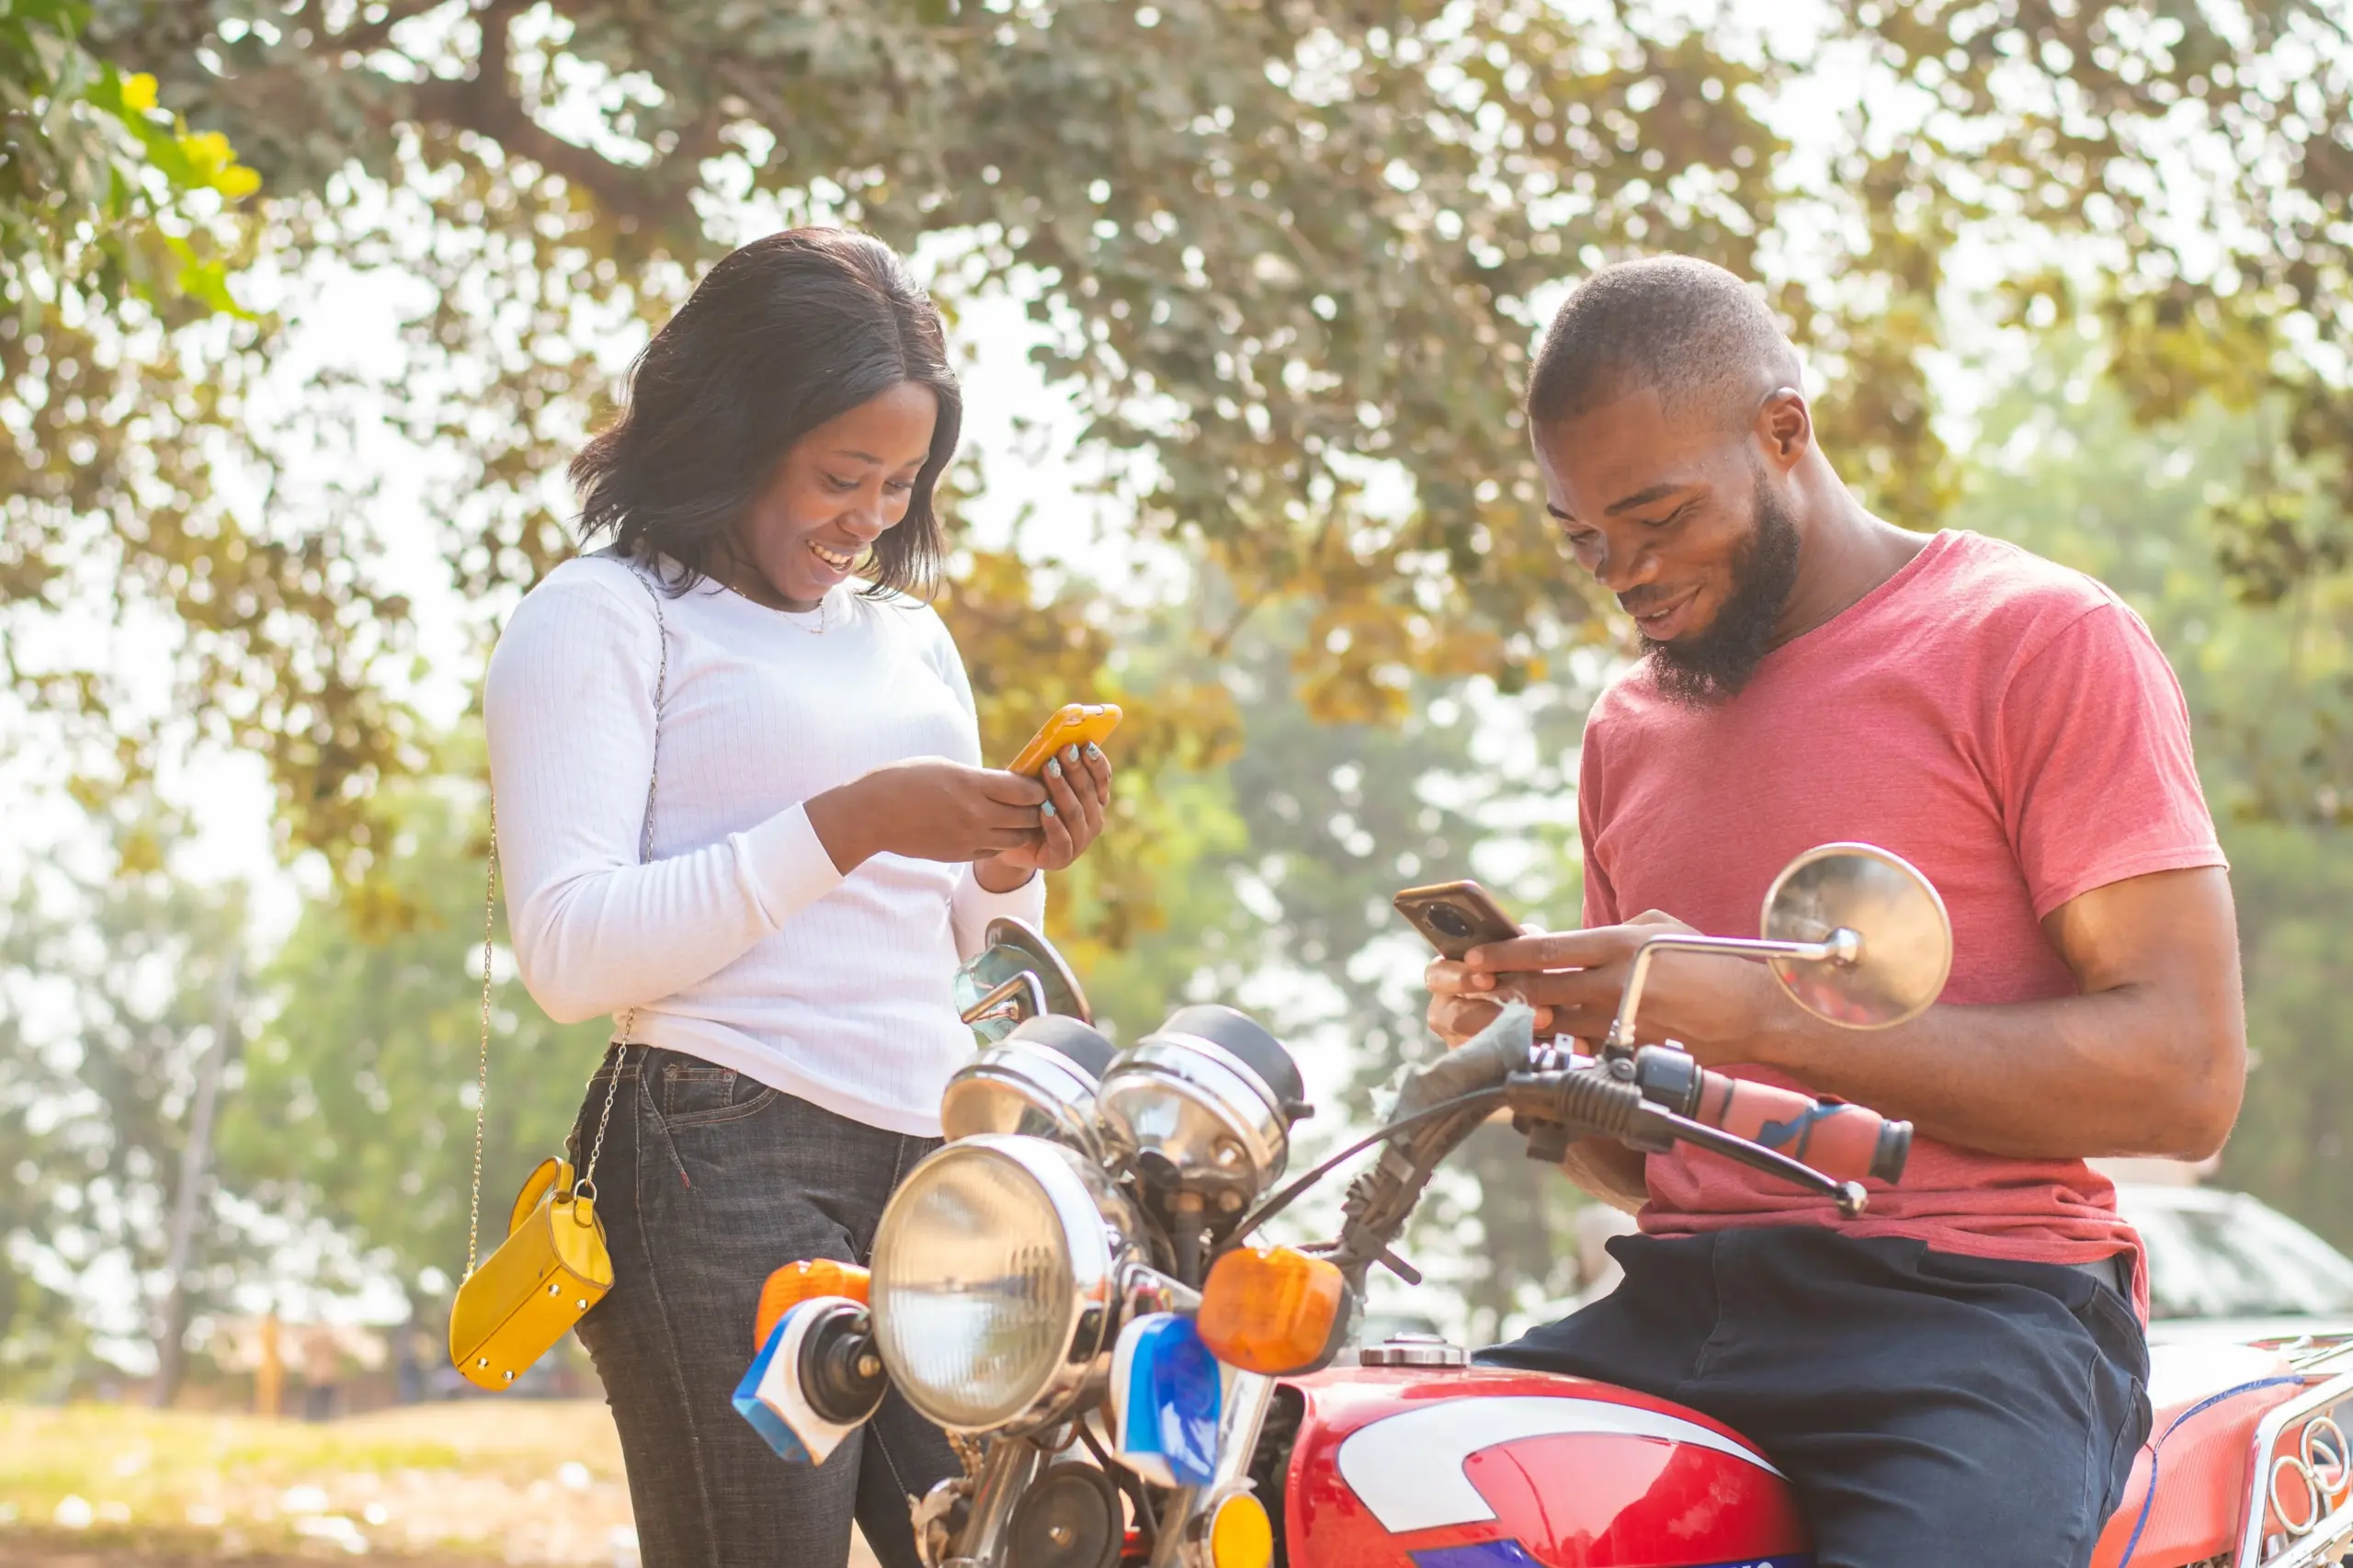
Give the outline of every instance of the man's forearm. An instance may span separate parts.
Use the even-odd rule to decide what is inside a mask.
[[[2218,1150],[2236,1116],[2245,1073],[2243,1039],[2224,1022],[2187,1015],[2177,999],[2127,988],[2076,996],[1996,1006],[1938,1006],[1907,1025],[1868,1036],[1839,1029],[1790,1009],[1792,1019],[1757,1045],[1757,1063],[1788,1072],[1810,1089],[1912,1120],[1926,1136],[1988,1153],[2027,1159],[2141,1155],[2201,1159]]]

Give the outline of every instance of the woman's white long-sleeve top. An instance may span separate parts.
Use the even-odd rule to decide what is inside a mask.
[[[603,552],[563,563],[524,599],[503,633],[491,664],[484,706],[510,927],[521,976],[535,1000],[560,1021],[635,1013],[632,1040],[701,1058],[876,1128],[937,1136],[939,1091],[973,1046],[950,1001],[953,971],[996,915],[1042,919],[1043,878],[1005,895],[981,888],[969,867],[879,854],[844,877],[809,824],[803,801],[886,763],[924,756],[982,762],[968,676],[946,626],[928,606],[836,588],[813,614],[776,612],[706,581],[656,607],[638,567]],[[641,858],[652,780],[651,855]]]

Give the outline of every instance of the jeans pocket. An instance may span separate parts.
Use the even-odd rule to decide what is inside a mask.
[[[2104,1504],[2095,1517],[2095,1533],[2110,1515],[2125,1505],[2132,1469],[2141,1449],[2148,1441],[2153,1426],[2153,1408],[2143,1382],[2136,1378],[2131,1380],[2126,1416],[2116,1429],[2109,1459],[2108,1491]]]
[[[776,1099],[779,1092],[734,1071],[688,1060],[673,1059],[660,1066],[657,1099],[665,1127],[674,1129],[723,1122],[756,1114]]]

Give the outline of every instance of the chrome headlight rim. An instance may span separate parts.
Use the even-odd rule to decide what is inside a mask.
[[[1026,1134],[982,1134],[950,1142],[918,1163],[902,1182],[878,1223],[873,1258],[872,1309],[879,1327],[890,1308],[885,1251],[908,1193],[920,1191],[923,1177],[952,1161],[990,1160],[1029,1182],[1042,1194],[1058,1224],[1073,1289],[1054,1340],[1057,1351],[1043,1376],[1028,1379],[1018,1397],[1006,1399],[982,1419],[943,1408],[897,1356],[894,1336],[879,1331],[875,1340],[892,1381],[916,1410],[945,1430],[961,1434],[1021,1433],[1061,1421],[1108,1377],[1124,1279],[1131,1269],[1141,1226],[1131,1205],[1098,1167],[1072,1147]]]
[[[943,1132],[952,1142],[962,1143],[991,1136],[1040,1136],[1068,1145],[1099,1165],[1104,1149],[1095,1113],[1097,1083],[1063,1053],[1016,1035],[984,1049],[951,1076],[941,1098]],[[1051,1122],[1051,1133],[1023,1134],[977,1128],[961,1132],[957,1130],[968,1121],[965,1102],[973,1086],[1010,1094]]]
[[[1171,1085],[1211,1115],[1244,1154],[1237,1166],[1228,1167],[1212,1160],[1195,1175],[1227,1179],[1247,1198],[1279,1179],[1288,1165],[1289,1121],[1279,1096],[1255,1069],[1219,1043],[1196,1034],[1165,1029],[1141,1039],[1120,1054],[1106,1071],[1097,1097],[1097,1114],[1108,1143],[1121,1158],[1132,1161],[1141,1151],[1122,1103],[1139,1080],[1164,1087]]]

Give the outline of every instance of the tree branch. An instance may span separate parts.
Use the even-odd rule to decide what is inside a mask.
[[[473,74],[465,78],[434,78],[415,87],[410,97],[412,118],[489,137],[513,156],[529,161],[588,195],[628,230],[665,230],[691,216],[691,195],[699,184],[699,161],[718,150],[724,119],[713,109],[684,133],[672,150],[643,170],[630,169],[551,133],[535,120],[516,93],[511,72],[510,22],[525,8],[524,0],[494,0],[478,14],[483,47]],[[673,169],[678,164],[687,166],[682,178]]]
[[[393,0],[387,4],[386,15],[374,21],[359,21],[338,34],[322,31],[313,48],[315,53],[334,55],[355,52],[364,54],[387,46],[392,31],[403,23],[439,7],[446,0]]]

